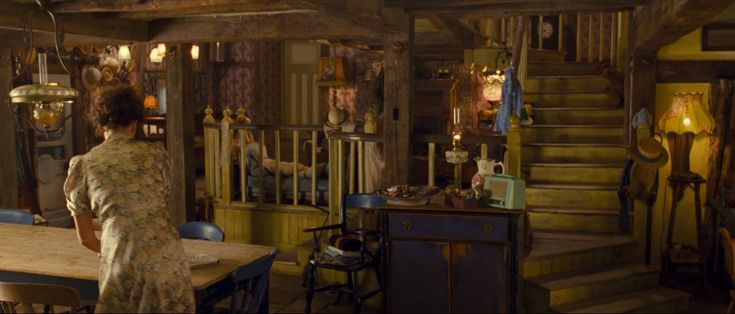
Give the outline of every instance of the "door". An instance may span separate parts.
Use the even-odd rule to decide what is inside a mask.
[[[389,269],[390,287],[389,296],[390,312],[397,313],[445,313],[449,311],[449,266],[447,256],[449,256],[449,244],[442,242],[416,241],[406,240],[393,240],[389,246]]]
[[[504,257],[509,253],[509,248],[502,246],[496,246],[484,244],[464,243],[451,243],[451,313],[503,313],[510,312],[508,297],[510,288],[509,273],[510,265],[506,262]]]

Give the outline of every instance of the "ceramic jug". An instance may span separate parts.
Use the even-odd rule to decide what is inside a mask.
[[[475,159],[478,169],[477,173],[475,173],[472,179],[471,184],[473,190],[474,190],[476,198],[480,198],[482,194],[482,190],[484,186],[484,177],[496,174],[495,170],[496,166],[500,166],[501,170],[501,174],[505,173],[505,169],[503,163],[492,159],[485,159],[477,157]]]

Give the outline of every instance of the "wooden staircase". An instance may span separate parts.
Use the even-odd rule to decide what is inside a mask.
[[[617,184],[626,160],[624,141],[624,110],[611,104],[614,100],[608,96],[608,81],[602,76],[599,65],[574,63],[530,63],[525,88],[525,101],[534,104],[534,124],[522,129],[522,168],[527,184],[527,207],[535,237],[533,250],[524,261],[525,295],[526,312],[597,313],[648,312],[655,311],[673,312],[686,311],[690,295],[658,286],[659,273],[657,269],[642,264],[641,249],[632,237],[620,234],[618,223],[619,201],[617,195]]]

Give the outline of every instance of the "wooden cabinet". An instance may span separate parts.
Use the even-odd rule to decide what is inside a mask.
[[[457,209],[432,206],[412,207],[395,207],[382,208],[382,223],[387,241],[386,274],[388,310],[395,313],[408,313],[517,312],[520,292],[520,241],[523,228],[520,211],[509,211],[486,208],[468,209]]]

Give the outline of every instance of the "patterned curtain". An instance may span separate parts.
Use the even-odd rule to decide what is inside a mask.
[[[735,80],[729,79],[721,79],[711,85],[711,98],[710,111],[715,120],[715,129],[710,142],[709,172],[707,186],[707,199],[718,196],[723,188],[729,191],[735,191],[735,163],[733,163],[733,155],[735,155]]]

